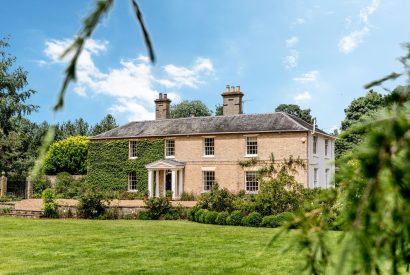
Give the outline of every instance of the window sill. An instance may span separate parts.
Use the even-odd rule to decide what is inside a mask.
[[[204,158],[214,158],[214,155],[203,155]]]
[[[317,153],[312,155],[314,156],[312,157],[319,158],[319,155]]]
[[[175,159],[175,156],[165,156],[166,159]]]
[[[258,194],[258,191],[245,191],[245,194]]]
[[[245,155],[244,157],[248,158],[249,157],[258,157],[258,155],[257,154],[254,154],[250,155]]]
[[[127,192],[131,193],[135,193],[139,191],[137,190],[128,190]]]
[[[138,157],[129,157],[129,159],[138,159]]]

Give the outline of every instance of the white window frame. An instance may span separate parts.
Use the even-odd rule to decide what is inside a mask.
[[[203,192],[210,192],[212,188],[216,183],[216,176],[215,169],[205,169],[207,170],[202,169],[202,180]],[[205,184],[206,178],[208,175],[208,173],[212,173],[213,175],[213,183],[210,185],[208,189],[205,188]]]
[[[215,153],[215,137],[213,136],[206,136],[204,137],[203,138],[203,157],[214,157]],[[212,147],[213,154],[207,154],[207,144],[206,146],[207,139],[211,139],[213,140],[212,145],[213,149]]]
[[[135,140],[129,140],[129,159],[134,159],[138,158],[137,153],[137,141]],[[133,147],[134,145],[135,147],[135,148]]]
[[[313,155],[317,155],[317,150],[318,138],[317,136],[313,136],[313,140],[312,147]]]
[[[128,192],[135,192],[139,191],[137,189],[137,177],[136,172],[132,172],[128,173]],[[134,186],[132,185],[135,185],[135,188],[131,188]],[[134,180],[134,183],[133,182]]]
[[[325,139],[325,157],[328,157],[329,149],[329,139]]]
[[[258,156],[258,136],[256,135],[248,135],[246,136],[245,137],[245,157],[254,157]],[[249,154],[248,152],[248,148],[253,145],[248,145],[248,140],[250,139],[255,139],[256,141],[256,154]]]
[[[175,158],[175,139],[171,139],[167,138],[169,139],[165,139],[165,158]],[[173,142],[173,152],[174,154],[172,155],[168,155],[169,150],[169,146],[168,142],[172,142],[171,141]]]
[[[313,188],[317,188],[319,187],[318,184],[319,184],[318,177],[318,173],[319,169],[318,168],[314,168],[313,179]]]
[[[257,179],[257,171],[245,171],[244,176],[244,187],[245,193],[250,194],[257,194],[259,192],[260,188],[260,183]],[[257,190],[248,190],[248,186],[247,175],[249,174],[254,174],[256,183],[257,183]],[[252,184],[255,182],[251,182]]]

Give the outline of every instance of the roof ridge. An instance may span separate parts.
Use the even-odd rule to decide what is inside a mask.
[[[297,124],[308,131],[312,131],[306,127],[292,117],[294,116],[285,112],[279,112],[281,113],[288,117],[290,119]]]

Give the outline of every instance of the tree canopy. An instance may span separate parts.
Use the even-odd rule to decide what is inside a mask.
[[[386,105],[386,100],[383,95],[372,90],[371,90],[364,96],[360,97],[353,100],[350,104],[344,111],[346,115],[344,120],[341,123],[341,133],[336,141],[335,148],[336,157],[339,157],[346,152],[352,150],[355,146],[361,142],[363,137],[365,133],[364,128],[358,129],[350,129],[353,125],[362,121],[367,117],[372,115],[378,110]]]
[[[276,107],[275,112],[285,112],[285,113],[293,115],[300,118],[305,121],[311,124],[315,123],[314,122],[314,117],[312,117],[311,113],[311,109],[301,109],[299,105],[293,104],[280,104],[280,105]]]
[[[212,112],[202,101],[198,100],[188,101],[189,100],[185,100],[178,104],[176,104],[171,106],[170,114],[171,118],[179,118],[195,116],[195,117],[206,116],[211,116]]]

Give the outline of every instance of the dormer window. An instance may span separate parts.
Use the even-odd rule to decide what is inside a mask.
[[[129,143],[129,157],[130,159],[134,159],[137,158],[137,141],[133,140],[130,140]]]
[[[165,142],[165,154],[166,158],[174,158],[175,156],[175,140],[173,139],[166,139]]]

